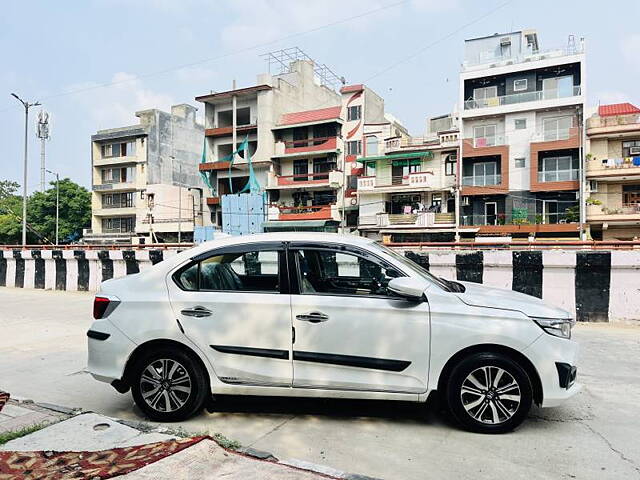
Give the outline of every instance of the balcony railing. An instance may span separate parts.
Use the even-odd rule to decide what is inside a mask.
[[[556,170],[550,171],[538,172],[538,182],[548,182],[571,181],[577,181],[579,176],[579,170],[575,169],[570,169],[568,170]]]
[[[554,141],[567,140],[573,137],[571,135],[578,135],[577,128],[571,128],[554,130],[552,131],[539,131],[533,136],[532,141],[535,142],[543,142]]]
[[[520,215],[508,215],[504,214],[482,215],[461,215],[461,226],[467,226],[510,225],[529,225],[552,224],[559,224],[574,223],[579,221],[578,214],[571,212],[563,212],[559,213],[536,214]]]
[[[378,227],[398,226],[429,227],[435,225],[435,213],[431,212],[421,212],[413,214],[398,214],[380,213],[376,215],[377,221],[376,223]]]
[[[632,157],[603,159],[601,162],[589,161],[589,167],[596,169],[613,169],[634,168],[640,167],[640,156],[634,156]]]
[[[507,137],[503,135],[495,135],[493,136],[478,137],[473,139],[473,147],[476,148],[488,147],[508,145],[508,141]]]
[[[467,176],[462,176],[462,186],[468,186],[479,187],[501,185],[501,177],[500,173],[495,175],[489,175]]]
[[[278,206],[277,220],[315,220],[313,219],[329,220],[333,218],[332,211],[332,204],[327,205],[305,206]]]
[[[433,188],[437,188],[438,179],[433,172],[428,171],[424,172],[414,172],[407,175],[392,175],[378,176],[358,177],[358,191],[372,190],[379,187],[404,186],[419,188],[426,187]]]
[[[467,110],[502,106],[544,100],[573,97],[581,94],[581,86],[574,86],[570,89],[551,89],[529,92],[524,92],[520,93],[481,99],[472,99],[464,102],[464,109]]]
[[[463,69],[476,66],[496,64],[494,66],[500,66],[504,64],[514,64],[542,60],[548,58],[555,58],[564,56],[575,55],[583,52],[583,49],[578,47],[571,48],[561,47],[562,48],[549,49],[524,52],[520,54],[500,56],[488,52],[484,53],[480,53],[474,58],[464,60]]]
[[[282,176],[276,176],[277,184],[279,186],[286,186],[298,184],[311,183],[329,183],[330,174],[336,170],[326,171],[327,172],[297,174]]]

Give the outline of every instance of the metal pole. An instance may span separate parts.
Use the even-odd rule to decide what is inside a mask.
[[[22,224],[22,245],[26,247],[27,241],[26,243],[27,224],[26,220],[27,214],[27,191],[28,153],[28,119],[29,103],[24,104],[25,110],[25,121],[24,144],[24,157],[23,180],[23,201]]]
[[[56,173],[56,224],[55,231],[56,245],[59,245],[59,175],[60,174]]]
[[[344,160],[344,156],[343,154],[342,167],[342,180],[341,197],[342,197],[341,201],[342,205],[341,224],[341,233],[345,235],[346,221],[345,204],[346,198],[345,200],[346,192],[346,163]]]
[[[459,142],[457,160],[455,168],[455,204],[454,208],[455,214],[455,241],[460,243],[460,234],[459,229],[460,229],[461,195],[461,180],[463,156],[463,139],[464,135],[463,130],[463,124],[462,115],[459,113]]]
[[[584,148],[584,140],[583,136],[584,128],[584,115],[582,110],[579,106],[578,110],[579,134],[580,137],[579,150],[579,224],[580,240],[586,240],[585,221],[586,212],[585,191],[585,184],[586,180],[585,171]]]
[[[178,215],[179,213],[178,222],[178,243],[181,243],[181,234],[182,212],[182,181],[181,183],[182,166],[180,162],[179,165],[179,199],[178,206],[179,210]]]
[[[41,162],[40,189],[43,193],[45,189],[45,143],[46,139],[43,137],[41,137],[41,153],[40,157]]]

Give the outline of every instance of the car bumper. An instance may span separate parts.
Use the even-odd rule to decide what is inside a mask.
[[[531,360],[539,375],[542,384],[543,396],[542,407],[556,407],[580,391],[581,385],[576,382],[578,353],[580,349],[575,341],[559,338],[545,333],[541,336],[523,352]]]
[[[88,339],[88,371],[94,378],[102,382],[111,383],[122,378],[125,366],[128,359],[137,345],[133,342],[107,319],[95,320],[87,333]]]

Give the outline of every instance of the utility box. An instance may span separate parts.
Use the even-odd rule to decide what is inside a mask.
[[[222,231],[227,234],[234,235],[247,235],[263,232],[263,224],[265,220],[265,200],[263,194],[247,194],[231,194],[223,195],[221,199],[222,217]]]

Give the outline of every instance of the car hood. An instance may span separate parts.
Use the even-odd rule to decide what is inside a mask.
[[[571,315],[565,310],[545,304],[541,299],[528,295],[510,290],[488,287],[477,283],[469,282],[457,282],[465,286],[465,292],[455,294],[466,304],[472,306],[501,309],[505,310],[518,311],[528,316],[534,317],[553,318],[571,318]]]

